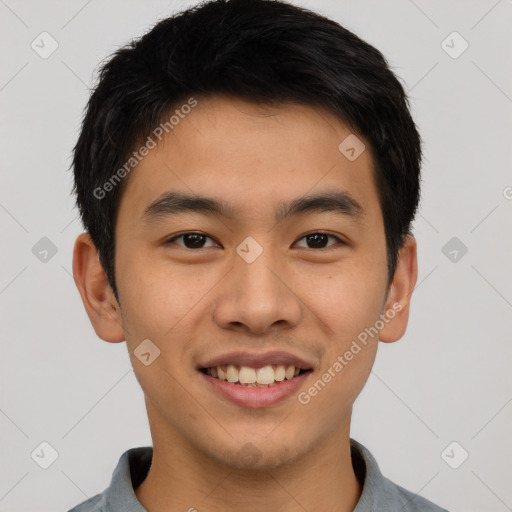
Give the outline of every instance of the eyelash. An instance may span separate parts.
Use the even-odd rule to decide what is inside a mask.
[[[202,233],[194,232],[186,232],[181,234],[176,235],[169,239],[164,242],[164,245],[169,245],[173,243],[177,240],[187,235],[193,235],[193,234],[202,236],[211,240],[215,240],[209,236]],[[341,245],[347,245],[344,241],[337,236],[327,232],[319,231],[313,231],[302,236],[297,240],[301,240],[309,236],[317,234],[324,235],[328,237],[336,239]],[[192,251],[199,251],[206,248],[203,247],[196,249],[192,249],[181,245],[179,246]],[[319,251],[328,249],[333,246],[326,246],[328,247],[317,249],[311,249],[314,250]]]

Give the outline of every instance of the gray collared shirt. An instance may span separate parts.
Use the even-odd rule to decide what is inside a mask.
[[[357,477],[363,484],[362,493],[354,512],[448,512],[431,502],[397,485],[382,475],[376,461],[368,450],[355,440],[351,439],[352,464]],[[152,447],[139,447],[127,450],[121,457],[114,471],[109,487],[99,494],[90,498],[67,512],[148,512],[137,499],[134,490],[141,484],[148,474],[152,459]]]

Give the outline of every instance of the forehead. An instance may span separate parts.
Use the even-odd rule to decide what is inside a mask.
[[[197,105],[192,109],[185,109],[172,117],[172,127],[163,132],[160,140],[151,133],[156,144],[132,171],[121,199],[119,217],[127,215],[132,223],[141,221],[149,205],[167,192],[172,191],[195,196],[210,197],[214,196],[233,208],[238,216],[257,217],[264,215],[267,209],[274,220],[284,202],[320,191],[343,192],[371,213],[378,205],[370,147],[335,115],[323,109],[310,106],[291,104],[270,106],[251,103],[240,99],[215,96],[197,100]],[[343,152],[346,145],[347,140],[359,154],[356,159],[349,159]]]

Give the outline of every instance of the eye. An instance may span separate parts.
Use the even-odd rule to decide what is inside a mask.
[[[177,240],[182,239],[184,244],[176,244],[189,249],[201,249],[209,246],[204,245],[205,241],[208,239],[213,241],[214,240],[210,237],[201,233],[188,232],[177,235],[169,239],[165,242],[165,246],[173,243]]]
[[[299,240],[306,239],[306,244],[310,244],[312,246],[304,248],[322,249],[326,247],[327,242],[329,238],[333,239],[339,242],[340,244],[345,245],[345,243],[339,237],[326,233],[320,232],[311,233],[304,236]]]
[[[219,246],[211,237],[201,233],[189,232],[176,235],[165,242],[165,245],[176,243],[176,245],[178,245],[188,249],[201,249],[209,247]],[[346,244],[337,236],[321,232],[316,232],[305,235],[298,240],[305,240],[307,245],[299,248],[322,249],[336,244],[327,245],[328,239],[332,239],[344,245]],[[205,245],[206,240],[211,240],[214,245]],[[175,242],[181,239],[183,243],[177,243]]]

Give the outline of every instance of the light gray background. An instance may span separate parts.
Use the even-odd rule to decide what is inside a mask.
[[[419,245],[419,283],[412,300],[412,315],[406,336],[396,344],[381,345],[374,370],[355,406],[352,436],[372,450],[385,476],[455,512],[502,512],[512,509],[512,371],[511,315],[512,311],[512,180],[511,165],[512,85],[511,52],[512,2],[508,0],[454,1],[354,1],[304,0],[298,3],[334,18],[382,51],[409,91],[413,113],[424,139],[423,200],[414,228]],[[72,243],[82,230],[71,194],[70,154],[98,63],[119,46],[147,31],[156,21],[194,2],[158,1],[81,1],[39,2],[0,0],[0,48],[1,162],[0,223],[2,235],[0,290],[1,369],[0,374],[0,511],[63,511],[104,489],[123,450],[151,443],[142,395],[130,365],[125,344],[108,344],[95,337],[71,275]],[[60,455],[48,469],[41,469],[30,456],[43,440],[49,442]],[[43,30],[49,32],[60,46],[48,59],[42,59],[30,46]],[[469,48],[455,60],[440,45],[455,30],[469,43]],[[57,253],[45,263],[37,259],[31,248],[44,236],[57,246]],[[469,249],[453,263],[441,249],[454,236]],[[450,467],[462,457],[464,449],[470,456],[457,470]],[[445,43],[459,50],[461,41],[451,38]],[[454,449],[441,454],[452,441],[459,443]]]

